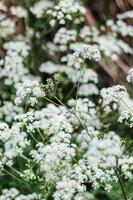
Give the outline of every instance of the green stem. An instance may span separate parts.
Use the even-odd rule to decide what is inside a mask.
[[[30,131],[29,133],[33,139],[37,144],[39,143]]]
[[[72,111],[63,103],[55,96],[55,99],[62,105],[66,107],[67,110],[68,108],[69,112],[71,112],[74,116],[75,114],[75,116],[81,125],[86,131],[90,138],[92,139],[92,137],[89,133],[87,129],[87,127],[85,127],[85,126],[82,122],[80,118],[76,115],[76,113]]]
[[[69,99],[70,96],[74,90],[75,88],[75,84],[70,91],[64,99],[65,101]]]
[[[3,169],[6,173],[18,181],[22,183],[27,185],[27,183],[26,183],[22,180],[17,177],[13,174],[8,171],[9,170]]]
[[[132,147],[133,143],[133,140],[130,145],[126,148],[123,154],[124,154]]]
[[[40,136],[42,140],[43,142],[44,140],[44,138],[40,130],[38,130]]]
[[[67,107],[65,108],[70,109],[62,102],[61,101],[57,96],[54,96],[54,97],[61,105]]]
[[[61,100],[57,98],[59,97],[54,96],[55,98],[60,104],[56,104],[58,103],[55,103],[55,102],[51,100],[46,97],[44,97],[46,100],[56,105],[56,106],[60,106],[61,103],[61,105],[62,105],[71,113],[74,115],[75,115],[75,116],[78,120],[81,125],[86,131],[90,138],[92,139],[92,137],[89,133],[87,129],[87,127],[85,127],[85,126],[80,119],[75,113],[76,112],[72,112],[69,108],[70,107],[67,107],[64,103],[60,101]]]
[[[57,106],[61,106],[50,99],[44,96],[44,100],[45,99],[51,103],[52,103]]]
[[[127,200],[128,200],[124,187],[123,183],[118,171],[117,170],[116,168],[115,171],[117,177],[119,181],[119,185],[120,184],[123,195],[124,199]]]
[[[31,159],[26,157],[26,156],[22,154],[20,155],[21,157],[22,158],[28,162],[29,162],[33,161]]]
[[[76,99],[75,107],[75,111],[76,111],[77,103],[78,95],[80,83],[80,78],[81,80],[82,71],[80,67],[79,78],[77,86]]]
[[[10,167],[16,174],[21,175],[22,175],[22,173],[18,171],[18,170],[13,167]]]
[[[120,98],[120,99],[125,106],[133,113],[133,111],[128,105],[125,101],[124,102],[122,98]]]

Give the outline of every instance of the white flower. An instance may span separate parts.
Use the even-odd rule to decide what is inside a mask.
[[[92,95],[98,95],[99,91],[97,87],[95,87],[97,86],[91,83],[87,84],[82,84],[79,88],[79,93],[78,91],[79,96],[83,96],[86,97]]]
[[[97,46],[95,45],[89,45],[82,43],[75,43],[70,45],[70,49],[74,50],[74,52],[75,50],[77,55],[79,52],[79,56],[84,59],[95,60],[93,61],[100,62],[101,60],[101,55],[99,50]]]
[[[93,167],[95,168],[100,167],[104,169],[114,167],[117,165],[117,158],[119,158],[122,156],[123,150],[122,146],[121,145],[121,141],[119,137],[120,136],[115,135],[115,133],[110,131],[108,135],[103,138],[105,139],[99,139],[95,138],[91,140],[88,146],[88,150],[86,154],[85,153],[85,158],[86,158],[89,165],[93,168]]]
[[[24,40],[24,38],[22,39],[23,38],[19,39],[21,40],[15,41],[6,42],[3,47],[7,51],[6,54],[6,55],[3,61],[4,63],[3,62],[4,67],[0,67],[0,78],[4,78],[5,82],[4,80],[5,85],[12,85],[14,84],[16,88],[16,86],[19,82],[23,82],[26,77],[28,76],[29,70],[25,67],[24,62],[24,58],[26,58],[28,56],[30,47],[29,46]]]
[[[126,156],[124,155],[123,157],[118,160],[118,164],[121,169],[122,172],[126,179],[128,179],[132,180],[133,178],[133,157],[132,156],[130,157],[131,156]]]
[[[4,102],[4,104],[5,105],[1,106],[0,119],[1,120],[5,119],[4,120],[5,122],[10,123],[14,120],[14,118],[16,115],[17,114],[23,113],[23,109],[12,104],[14,103],[11,102]]]
[[[36,97],[41,97],[42,95],[42,91],[39,86],[35,87],[33,89],[33,95]]]
[[[80,98],[78,99],[77,100],[77,101],[72,99],[68,101],[68,105],[75,111],[77,117],[76,118],[73,114],[70,118],[71,122],[74,126],[80,126],[80,124],[77,118],[78,117],[84,125],[88,127],[89,126],[100,127],[101,125],[101,123],[97,115],[97,113],[96,108],[94,103],[90,101],[86,98],[82,99]]]
[[[10,129],[7,125],[4,125],[4,127],[2,123],[2,128],[0,131],[0,140],[3,142],[4,146],[4,150],[2,158],[2,163],[8,166],[12,166],[13,164],[13,159],[18,156],[20,156],[25,148],[30,144],[28,140],[27,141],[27,136],[25,132],[21,131],[19,126],[18,124],[14,124]]]
[[[120,99],[124,97],[122,96],[127,96],[127,91],[125,87],[126,86],[117,85],[112,87],[107,88],[103,88],[100,92],[100,94],[102,98],[102,106],[105,112],[108,113],[112,111],[112,110],[116,110],[118,107],[118,102],[119,102],[122,100]]]
[[[5,38],[10,35],[12,35],[15,31],[15,21],[14,21],[6,16],[5,14],[0,12],[0,25],[1,29],[0,33],[0,37]],[[2,8],[2,10],[3,8],[5,12],[7,8],[6,9],[3,5]]]
[[[19,85],[18,90],[17,88],[15,103],[18,105],[22,104],[25,100],[26,101],[27,98],[29,98],[29,104],[33,107],[36,103],[37,105],[38,101],[37,98],[41,97],[46,94],[42,91],[42,90],[39,84],[39,82],[35,81],[28,81],[24,83]]]
[[[2,190],[2,194],[0,196],[0,200],[14,199],[15,200],[26,200],[24,199],[29,200],[37,200],[38,198],[36,193],[25,195],[20,193],[19,190],[18,190],[15,188],[11,188],[9,189],[4,189]]]
[[[52,1],[45,0],[41,0],[37,2],[30,8],[30,10],[37,18],[41,18],[42,17],[44,12],[46,12],[44,11],[48,9],[47,8],[51,7],[53,5]]]
[[[27,16],[27,12],[24,8],[20,6],[15,6],[17,7],[13,6],[10,8],[12,15],[18,16],[16,17],[21,18],[22,18]]]
[[[53,8],[55,9],[51,9],[51,8],[47,10],[47,15],[49,15],[52,19],[50,20],[50,24],[55,25],[57,21],[60,24],[66,24],[67,21],[72,21],[74,17],[75,14],[75,21],[73,21],[77,24],[81,23],[84,19],[83,14],[85,14],[85,8],[76,1],[74,0],[68,1],[70,0],[59,0],[59,3]],[[53,22],[54,19],[54,24]]]
[[[40,142],[37,146],[37,150],[32,150],[31,153],[30,153],[34,161],[40,165],[40,169],[43,173],[46,179],[46,181],[52,181],[54,182],[60,179],[60,176],[64,175],[68,170],[70,168],[72,159],[75,155],[75,149],[68,144],[66,143],[58,142],[60,143],[53,142],[50,144],[45,146],[41,143]]]
[[[81,57],[80,56],[79,52],[74,52],[73,55],[74,60],[78,61],[77,60]]]
[[[128,10],[130,11],[123,12],[125,13],[117,14],[117,18],[120,19],[129,18],[133,18],[133,10]]]
[[[66,51],[68,47],[68,44],[71,42],[75,42],[77,37],[77,32],[74,30],[67,30],[67,29],[62,27],[62,28],[59,29],[57,33],[56,33],[54,38],[54,42],[58,47],[60,51]]]
[[[131,129],[133,126],[133,111],[131,110],[126,110],[121,113],[120,114],[119,119],[118,117],[118,122],[123,123],[124,121],[125,125],[128,125]]]
[[[95,61],[100,62],[101,58],[101,55],[99,49],[98,50],[97,46],[93,45],[95,46],[88,45],[84,45],[83,48],[84,49],[83,53],[83,57],[86,59],[87,58],[91,60],[91,59]]]
[[[132,83],[133,81],[133,68],[130,68],[128,72],[127,79],[127,81]]]
[[[29,99],[29,103],[33,108],[38,102],[37,100],[36,97],[30,97]]]

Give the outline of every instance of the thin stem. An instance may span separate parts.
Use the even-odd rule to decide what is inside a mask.
[[[125,101],[124,102],[122,98],[120,98],[120,99],[125,106],[133,113],[133,111],[128,105]]]
[[[9,167],[15,172],[16,172],[16,174],[21,175],[23,174],[13,167]]]
[[[24,0],[25,7],[27,11],[27,16],[23,19],[25,19],[25,28],[27,32],[29,27],[30,27],[29,24],[29,15],[28,6],[29,8],[28,1],[26,0]]]
[[[55,102],[51,100],[46,97],[44,97],[46,100],[56,105],[56,106],[60,106],[61,103],[61,105],[62,105],[71,113],[74,115],[75,115],[75,116],[78,120],[81,125],[86,131],[90,138],[92,139],[92,137],[89,133],[87,129],[87,127],[85,127],[85,126],[80,119],[76,114],[76,113],[70,110],[69,107],[67,107],[64,103],[60,101],[60,98],[59,100],[57,96],[54,96],[55,98],[60,104],[56,104],[58,103],[55,103]]]
[[[3,169],[7,174],[11,176],[18,181],[22,183],[27,185],[27,183],[26,183],[22,180],[17,177],[13,174],[8,171],[9,170]]]
[[[89,133],[87,129],[87,127],[85,127],[85,126],[82,122],[80,118],[77,116],[75,112],[72,111],[63,103],[55,96],[55,99],[62,105],[66,107],[66,109],[68,109],[70,113],[74,114],[72,115],[75,115],[75,116],[78,120],[81,125],[86,131],[90,138],[92,139],[92,137]]]
[[[133,140],[130,145],[126,148],[123,154],[124,154],[132,147],[133,143]]]
[[[81,125],[86,131],[90,138],[92,139],[92,137],[89,133],[87,129],[87,127],[85,127],[85,126],[77,115],[75,113],[75,116],[78,120]]]
[[[37,144],[39,143],[30,131],[29,133],[33,139]]]
[[[44,100],[45,99],[51,103],[55,104],[57,106],[61,106],[50,99],[44,96]]]
[[[32,160],[24,155],[22,154],[20,155],[21,157],[22,158],[28,162],[31,162]]]
[[[64,106],[68,109],[69,109],[57,96],[54,96],[54,97],[60,104]]]
[[[74,90],[76,86],[74,85],[70,91],[64,99],[65,100],[67,100],[70,96]]]
[[[123,195],[124,199],[127,200],[128,200],[124,187],[123,183],[118,171],[117,170],[116,168],[115,171],[115,172],[120,184]]]
[[[40,130],[38,130],[40,136],[42,140],[43,142],[44,140],[44,138]]]
[[[75,111],[76,111],[77,103],[78,95],[80,83],[80,78],[81,80],[82,71],[80,67],[79,81],[78,79],[77,89],[76,96]]]

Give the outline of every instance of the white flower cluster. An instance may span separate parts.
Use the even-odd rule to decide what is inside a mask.
[[[72,167],[64,176],[62,180],[58,182],[56,187],[56,191],[54,194],[54,198],[57,199],[67,199],[67,200],[72,198],[76,200],[79,199],[86,199],[83,194],[87,193],[86,192],[86,187],[85,183],[89,180],[91,184],[92,182],[94,188],[100,187],[100,185],[105,184],[105,190],[110,191],[112,187],[109,183],[112,181],[112,182],[117,181],[117,178],[115,174],[114,167],[117,163],[117,158],[121,157],[122,153],[121,141],[119,137],[112,132],[111,132],[104,138],[99,140],[98,138],[90,139],[88,141],[88,145],[85,146],[85,149],[87,149],[86,153],[83,155],[83,159],[79,160],[79,162]],[[93,131],[93,128],[90,128],[90,131]],[[92,195],[91,198],[93,199]]]
[[[84,150],[88,149],[88,145],[91,140],[91,138],[98,138],[99,133],[100,134],[98,130],[96,130],[93,126],[89,126],[88,125],[87,130],[83,130],[82,132],[78,134],[77,138],[77,142],[81,149],[86,149]]]
[[[2,190],[2,194],[0,196],[0,200],[8,200],[6,199],[10,200],[8,199],[19,200],[37,200],[38,199],[37,194],[33,193],[33,194],[24,195],[19,192],[20,191],[15,188],[9,188],[11,189],[6,189]]]
[[[27,17],[27,12],[24,8],[20,6],[15,6],[17,7],[13,6],[10,8],[10,10],[12,15],[17,16],[15,17],[22,18]]]
[[[126,156],[124,156],[118,160],[118,164],[121,169],[122,172],[126,179],[128,179],[132,180],[133,178],[133,157],[131,156],[132,157]]]
[[[7,9],[6,4],[5,6],[4,1],[1,1],[0,4],[0,36],[1,38],[5,38],[10,35],[12,35],[15,31],[15,22],[6,15]]]
[[[6,11],[7,9],[7,7],[3,4],[5,3],[1,1],[0,4],[0,10],[2,11]]]
[[[110,32],[107,34],[101,34],[99,30],[95,27],[95,28],[84,26],[80,31],[80,37],[87,43],[89,43],[93,41],[93,43],[97,44],[98,47],[100,52],[106,56],[106,57],[110,58],[114,61],[118,59],[118,58],[122,53],[123,52],[127,54],[132,54],[132,47],[130,47],[127,43],[122,40],[118,39],[116,33],[115,35]],[[108,20],[107,22],[107,26],[111,27],[112,30],[116,32],[116,26],[112,20]],[[122,29],[118,27],[117,29],[120,31]],[[125,32],[126,30],[129,34],[129,30],[128,32],[126,27]],[[123,30],[124,32],[124,29]]]
[[[59,0],[59,3],[55,6],[53,10],[48,8],[47,13],[51,18],[50,23],[53,26],[55,26],[56,22],[57,22],[62,25],[66,24],[67,21],[72,21],[74,17],[74,15],[76,15],[76,19],[75,19],[74,23],[77,24],[81,23],[84,19],[83,13],[84,15],[85,11],[85,8],[79,4],[80,3],[76,0],[70,0],[72,1],[66,0]]]
[[[71,177],[64,177],[62,181],[58,182],[56,188],[57,191],[54,194],[54,199],[56,200],[60,199],[69,200],[73,198],[74,200],[78,200],[78,199],[82,200],[84,199],[84,195],[83,194],[85,193],[86,189],[85,185],[82,184],[82,176],[78,177],[79,176],[75,177],[72,177],[72,180]],[[77,193],[77,195],[74,194]],[[80,174],[82,175],[81,172]]]
[[[107,26],[101,26],[99,29],[95,27],[90,27],[82,23],[85,17],[85,9],[78,0],[57,0],[55,4],[53,0],[35,0],[33,5],[29,1],[21,2],[18,1],[14,4],[7,6],[4,1],[0,2],[0,35],[1,39],[0,58],[0,159],[0,180],[3,184],[0,188],[0,200],[46,200],[50,199],[59,200],[97,200],[96,193],[105,189],[105,193],[110,191],[115,184],[122,178],[122,181],[133,181],[133,159],[120,136],[125,132],[124,123],[132,128],[133,126],[133,101],[129,96],[125,86],[119,85],[107,88],[101,80],[102,75],[98,76],[97,69],[102,63],[111,59],[115,61],[124,53],[130,56],[133,52],[132,48],[128,44],[124,38],[118,39],[121,33],[124,36],[132,36],[132,26],[125,23],[123,19],[132,17],[132,11],[116,16],[120,19],[115,22],[107,21]],[[132,82],[133,72],[131,67],[127,77],[127,82]],[[61,78],[55,74],[57,72],[61,73]],[[49,88],[54,90],[54,94],[49,92]],[[116,124],[116,116],[121,124]],[[11,19],[6,16],[11,14]],[[3,182],[6,177],[8,181]],[[19,189],[10,188],[11,186]],[[120,134],[117,135],[114,130]],[[20,181],[23,185],[18,184]]]
[[[97,84],[98,82],[98,76],[96,72],[94,70],[90,69],[83,69],[81,73],[81,78],[80,82],[83,83],[93,82],[93,83]]]
[[[45,73],[43,72],[50,74],[54,74],[56,72],[60,72],[64,70],[64,66],[59,65],[61,64],[56,64],[50,61],[48,61],[46,62],[41,64],[39,69],[41,73],[42,72]]]
[[[28,81],[24,83],[19,86],[16,93],[16,97],[15,101],[16,105],[21,105],[24,101],[28,101],[29,104],[33,107],[38,101],[37,99],[40,97],[45,96],[45,94],[42,90],[40,86],[39,82],[35,81]]]
[[[120,137],[113,132],[109,132],[103,139],[99,139],[95,138],[90,141],[89,145],[88,150],[85,156],[89,164],[89,166],[96,168],[100,167],[104,169],[105,167],[105,169],[109,167],[111,168],[116,166],[117,164],[117,159],[121,157],[122,153],[121,141]]]
[[[89,143],[87,152],[84,155],[85,160],[86,158],[86,162],[90,170],[87,172],[89,177],[93,184],[93,188],[101,186],[99,185],[101,184],[105,184],[105,190],[109,190],[111,189],[111,185],[108,183],[112,181],[117,181],[117,177],[116,177],[114,169],[117,165],[117,159],[118,159],[122,156],[123,150],[121,140],[119,136],[118,136],[113,132],[109,132],[103,139],[93,138]]]
[[[5,43],[3,47],[4,47],[5,51],[6,49],[8,54],[9,52],[9,54],[13,52],[17,54],[23,56],[21,57],[25,57],[28,56],[30,48],[30,47],[27,42],[26,39],[20,36],[17,41],[12,41]]]
[[[131,110],[126,110],[124,111],[120,114],[120,115],[118,119],[118,122],[122,123],[126,123],[124,124],[128,126],[131,128],[133,127],[133,111]]]
[[[69,67],[74,67],[74,68],[79,70],[81,66],[82,62],[83,64],[83,60],[81,57],[80,59],[78,55],[78,62],[75,62],[73,58],[73,55],[72,54],[68,54],[62,57],[61,58],[61,62],[66,64],[68,69],[68,67],[71,68]]]
[[[100,62],[101,58],[101,55],[99,49],[98,50],[97,46],[93,45],[83,45],[81,52],[80,51],[78,55],[78,52],[74,53],[73,55],[76,61],[77,59],[78,61],[78,57],[80,57],[80,55],[85,59],[93,60],[97,62]]]
[[[9,126],[5,123],[0,123],[0,141],[2,141],[4,145],[4,149],[2,153],[2,157],[1,162],[6,165],[8,166],[12,166],[13,164],[13,159],[18,156],[20,156],[22,154],[24,149],[30,144],[28,140],[27,141],[27,136],[26,132],[20,130],[20,128],[18,124],[14,124],[10,129]]]
[[[81,29],[79,34],[82,39],[86,42],[92,41],[91,40],[100,35],[100,32],[98,28],[94,26],[93,27],[86,25],[84,25],[82,29]],[[91,37],[91,38],[89,41],[89,37]]]
[[[81,84],[79,88],[78,94],[80,95],[78,96],[84,96],[85,97],[93,95],[98,95],[99,93],[99,91],[96,85],[92,83],[84,83],[86,84]]]
[[[127,96],[127,91],[125,87],[126,86],[119,85],[118,85],[111,87],[107,88],[103,88],[100,92],[100,94],[102,98],[102,106],[105,112],[108,113],[113,111],[114,110],[118,109],[118,102],[120,102],[123,97],[123,96]]]
[[[32,13],[33,14],[38,18],[41,18],[46,10],[50,7],[52,7],[53,4],[52,1],[46,0],[41,0],[35,3],[34,4],[31,8],[30,6],[30,10]]]
[[[1,106],[0,119],[1,121],[3,118],[6,123],[11,123],[16,115],[22,113],[23,113],[23,108],[21,107],[19,107],[15,105],[11,102],[3,102],[5,103]]]
[[[123,12],[125,13],[117,14],[117,18],[122,19],[129,18],[133,18],[133,10],[128,10],[130,11]]]
[[[47,137],[50,137],[49,141],[50,143],[46,145],[42,143],[38,143],[35,150],[32,150],[30,153],[36,163],[40,165],[40,170],[43,172],[45,177],[47,181],[56,181],[64,174],[68,171],[71,166],[73,157],[75,156],[75,145],[70,144],[71,140],[72,127],[71,126],[67,119],[61,115],[60,115],[58,110],[57,115],[55,112],[55,116],[51,114],[50,110],[54,108],[51,107],[49,111],[50,112],[48,115],[48,108],[43,111],[42,119],[42,123],[41,121],[43,130],[47,133]],[[37,115],[37,114],[38,113],[34,114]]]
[[[122,52],[123,52],[127,53],[132,54],[132,48],[127,44],[121,40],[120,40],[116,38],[111,35],[104,35],[97,37],[97,40],[96,40],[99,44],[99,48],[105,55],[105,56],[113,58],[111,59],[114,60],[114,61],[118,59],[118,56],[122,54]]]
[[[113,31],[122,35],[123,36],[128,36],[132,37],[133,35],[133,26],[131,25],[129,25],[121,19],[118,19],[115,24],[113,20],[111,20],[107,21],[107,24],[112,30]]]
[[[78,101],[71,99],[73,100],[69,100],[68,103],[69,106],[72,107],[72,110],[75,110],[76,116],[77,117],[73,116],[72,116],[71,120],[74,125],[76,126],[80,123],[79,122],[78,118],[80,118],[80,119],[85,126],[92,126],[97,127],[97,128],[101,126],[101,123],[97,114],[96,108],[95,104],[86,98],[82,99],[80,98],[78,99],[76,100]]]
[[[133,68],[130,68],[128,72],[127,79],[127,81],[132,83],[133,81]]]
[[[101,58],[101,56],[98,48],[96,47],[98,46],[84,45],[83,49],[84,49],[83,57],[86,59],[87,58],[91,60],[92,59],[95,61],[100,62]]]
[[[76,168],[77,169],[71,170],[72,164],[72,160],[75,156],[75,148],[72,146],[68,146],[70,145],[72,129],[69,123],[65,123],[65,118],[59,117],[60,111],[55,107],[51,104],[48,108],[43,111],[43,115],[42,113],[37,111],[35,116],[41,117],[44,121],[42,121],[43,129],[47,130],[48,136],[52,136],[49,141],[52,143],[45,145],[39,142],[36,150],[32,150],[30,154],[38,164],[45,177],[49,181],[59,181],[57,184],[57,190],[54,194],[55,199],[60,196],[60,198],[66,197],[70,198],[74,195],[75,200],[78,197],[73,194],[75,194],[76,186],[80,188],[78,192],[78,196],[83,196],[82,191],[86,191],[84,183],[88,176],[93,184],[93,187],[99,187],[103,182],[105,185],[105,190],[111,190],[111,186],[107,183],[111,181],[118,180],[114,174],[114,170],[109,169],[116,165],[116,161],[122,154],[122,150],[120,138],[112,132],[111,132],[106,136],[102,139],[98,139],[99,132],[92,127],[88,127],[87,132],[85,129],[78,137],[77,141],[80,148],[86,149],[86,153],[84,155],[85,162],[82,166],[81,171],[79,171],[79,179],[75,179],[75,170],[80,168],[79,167],[78,164]],[[70,183],[72,189],[70,193],[67,192],[62,185],[66,183],[68,186]],[[65,108],[64,111],[62,110],[67,117],[70,122],[73,123],[70,115],[67,114]],[[55,112],[55,118],[51,119],[51,118]],[[33,117],[31,116],[31,123],[33,123]],[[62,181],[59,177],[61,177],[64,176]],[[87,113],[88,108],[84,109]],[[81,180],[81,174],[84,177]],[[54,112],[51,112],[51,107]],[[90,136],[94,138],[92,140]],[[84,175],[86,171],[87,175]],[[80,114],[82,114],[83,109]],[[49,119],[46,121],[47,117]],[[47,116],[45,119],[45,115]]]
[[[77,34],[76,30],[67,30],[66,28],[62,27],[62,29],[61,27],[55,35],[54,39],[54,43],[58,46],[59,50],[63,52],[67,50],[67,47],[69,43],[74,42],[75,42],[77,37]]]
[[[55,105],[51,104],[50,104],[45,108],[44,108],[39,111],[34,111],[28,112],[24,114],[17,115],[15,119],[21,123],[21,127],[23,127],[25,124],[28,132],[34,132],[38,130],[36,129],[42,129],[46,135],[46,136],[50,136],[58,133],[59,134],[57,135],[61,137],[53,137],[55,139],[62,140],[62,138],[63,136],[65,140],[65,136],[67,137],[67,134],[64,135],[64,130],[66,133],[72,133],[72,127],[71,125],[65,116],[70,117],[70,113],[68,116],[68,111],[63,107],[59,107],[58,109]],[[64,115],[61,114],[63,113]],[[61,130],[61,134],[60,133]],[[62,136],[60,135],[62,134]]]
[[[26,58],[28,56],[29,50],[30,49],[28,44],[23,40],[19,40],[17,41],[11,41],[4,44],[4,48],[7,52],[6,51],[6,55],[4,59],[0,60],[1,61],[0,74],[0,78],[4,78],[5,80],[5,85],[11,85],[15,84],[15,86],[20,82],[26,79],[27,75],[29,72],[29,71],[24,65],[24,58]],[[4,66],[4,67],[1,66],[5,65]]]
[[[96,72],[91,69],[83,69],[81,73],[81,75],[79,75],[80,79],[80,81],[79,81],[81,84],[79,88],[78,94],[79,96],[83,96],[87,97],[86,96],[96,95],[100,92],[99,91],[96,85],[98,82],[98,77]]]
[[[86,192],[87,187],[86,187],[85,183],[87,183],[87,180],[86,167],[83,162],[82,160],[77,164],[73,165],[73,168],[69,170],[67,174],[64,176],[62,180],[58,182],[56,187],[56,191],[53,196],[55,200],[60,199],[64,199],[69,200],[73,198],[75,200],[93,200],[95,199],[93,195],[88,192]]]
[[[40,142],[37,146],[37,150],[33,150],[31,151],[31,155],[34,161],[40,166],[40,169],[43,173],[44,171],[44,176],[46,180],[47,181],[51,181],[55,182],[66,173],[71,166],[72,158],[74,158],[75,154],[75,149],[68,144],[66,143],[61,143],[53,142],[50,144],[45,146],[41,143]]]

